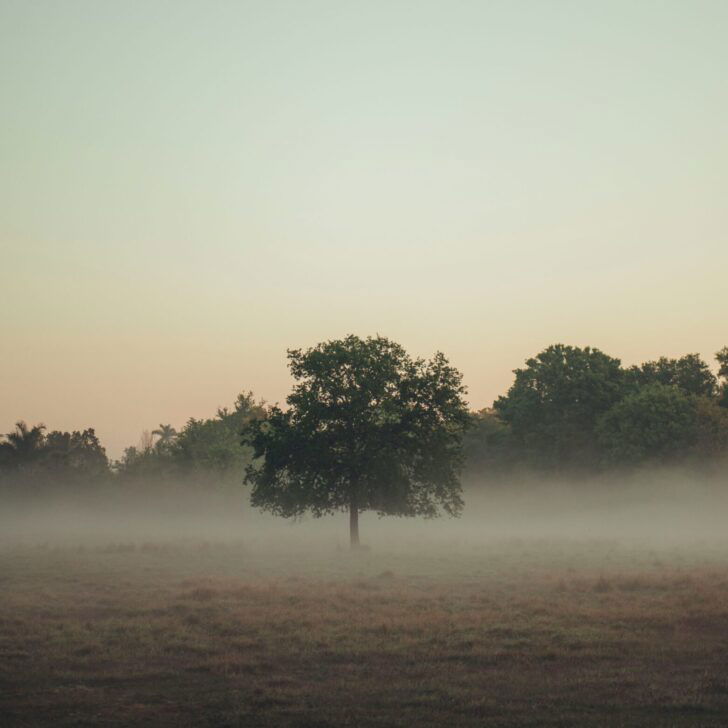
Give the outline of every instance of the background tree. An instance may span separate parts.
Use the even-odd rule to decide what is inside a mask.
[[[465,469],[468,474],[481,476],[505,470],[514,466],[518,457],[518,452],[514,449],[510,427],[503,422],[494,410],[487,408],[470,414],[470,425],[465,433],[464,440]]]
[[[246,482],[252,485],[251,504],[288,518],[310,511],[316,516],[348,509],[350,518],[350,540],[353,548],[359,545],[358,516],[361,511],[373,510],[382,515],[434,517],[440,508],[454,516],[462,509],[461,489],[458,476],[462,458],[462,434],[469,421],[461,375],[440,352],[432,360],[412,359],[401,346],[385,338],[349,336],[345,339],[328,341],[308,350],[288,350],[289,369],[297,383],[287,399],[289,409],[271,408],[266,420],[252,420],[243,441],[252,445],[256,459],[246,470]]]
[[[715,358],[719,365],[718,376],[725,379],[728,379],[728,346],[722,348],[718,353],[717,351]]]
[[[177,434],[175,428],[168,424],[160,424],[158,428],[152,431],[152,435],[158,437],[155,447],[159,450],[166,450],[171,446],[175,439]]]
[[[57,478],[73,481],[98,479],[108,474],[109,464],[105,450],[102,446],[92,427],[81,431],[66,432],[58,431],[51,431],[46,435],[43,447],[45,452],[44,467],[49,474]]]
[[[728,408],[728,345],[716,353],[716,360],[719,366],[718,376],[721,378],[720,389],[718,397],[721,406]]]
[[[160,425],[158,429],[143,435],[139,446],[127,448],[122,457],[115,465],[116,470],[122,478],[144,481],[152,479],[170,483],[182,481],[213,483],[239,486],[240,474],[251,460],[252,450],[241,445],[241,434],[248,421],[253,417],[264,418],[266,411],[265,402],[256,402],[252,392],[244,392],[238,395],[232,407],[219,408],[215,416],[208,418],[190,418],[178,433],[169,425]]]
[[[694,454],[704,463],[711,461],[721,462],[728,454],[728,408],[722,406],[718,400],[704,397],[694,398],[694,404],[696,416],[696,442],[694,448]]]
[[[506,395],[498,398],[494,404],[495,411],[506,424],[510,425],[515,445],[519,446],[525,458],[540,466],[557,467],[592,465],[597,459],[594,430],[597,419],[612,407],[624,394],[625,380],[620,361],[590,347],[582,348],[559,344],[550,346],[526,362],[525,368],[515,370],[515,381]]]
[[[0,461],[7,468],[15,469],[29,466],[37,462],[41,455],[44,442],[45,425],[39,424],[29,428],[25,421],[21,420],[16,423],[14,431],[5,434],[5,441],[0,443]]]
[[[215,418],[197,419],[191,418],[177,436],[172,453],[173,457],[180,467],[187,470],[206,471],[219,474],[233,474],[238,484],[241,472],[251,459],[251,450],[241,442],[241,434],[252,418],[266,419],[266,408],[264,402],[256,402],[252,392],[245,392],[238,395],[232,408],[218,408]]]
[[[606,461],[613,465],[631,465],[650,460],[676,460],[688,453],[698,442],[698,422],[695,399],[676,386],[654,383],[642,387],[637,391],[627,396],[608,411],[600,420],[597,427],[598,439]]]
[[[717,392],[717,380],[706,362],[702,360],[698,354],[689,354],[677,359],[662,357],[655,361],[650,361],[638,366],[631,367],[628,371],[628,379],[639,386],[643,386],[657,383],[677,387],[685,393],[698,396],[713,397]]]
[[[100,481],[109,475],[109,465],[105,451],[92,428],[71,432],[53,431],[45,433],[45,426],[40,424],[31,428],[19,420],[13,432],[7,434],[0,444],[0,473],[5,474],[5,482],[16,495],[44,492],[58,485],[87,484]]]

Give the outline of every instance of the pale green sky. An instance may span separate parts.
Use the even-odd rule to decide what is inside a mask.
[[[94,425],[114,456],[144,429],[212,413],[243,388],[281,402],[290,388],[284,350],[351,333],[388,335],[422,356],[442,349],[465,374],[473,407],[489,405],[525,358],[553,342],[597,346],[627,362],[697,351],[707,358],[728,341],[728,80],[728,1],[380,2],[133,2],[0,0],[0,431],[8,431],[18,417],[64,430]]]

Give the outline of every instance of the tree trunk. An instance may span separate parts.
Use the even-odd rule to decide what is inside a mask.
[[[352,500],[350,507],[350,547],[353,551],[358,548],[360,544],[359,539],[359,529],[358,518],[359,512],[356,503]]]

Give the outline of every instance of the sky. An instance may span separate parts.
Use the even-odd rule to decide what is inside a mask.
[[[598,347],[628,363],[697,351],[707,359],[728,342],[728,42],[728,2],[706,0],[437,2],[314,0],[247,2],[0,0],[0,433],[20,419],[58,429],[94,427],[113,457],[161,422],[181,426],[190,417],[210,416],[244,389],[271,402],[283,402],[291,386],[285,351],[353,333],[388,335],[419,357],[442,351],[463,372],[472,408],[486,407],[512,382],[512,369],[552,342]]]

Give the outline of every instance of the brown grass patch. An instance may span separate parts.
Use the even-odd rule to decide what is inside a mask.
[[[0,570],[5,577],[0,599],[0,706],[4,726],[128,725],[193,726],[483,726],[629,725],[720,726],[728,725],[728,558],[704,560],[700,552],[681,553],[680,567],[669,567],[671,553],[660,554],[660,567],[655,567],[655,552],[614,554],[614,544],[565,545],[520,543],[479,553],[426,554],[256,554],[236,547],[159,545],[153,548],[27,549],[0,552]]]

